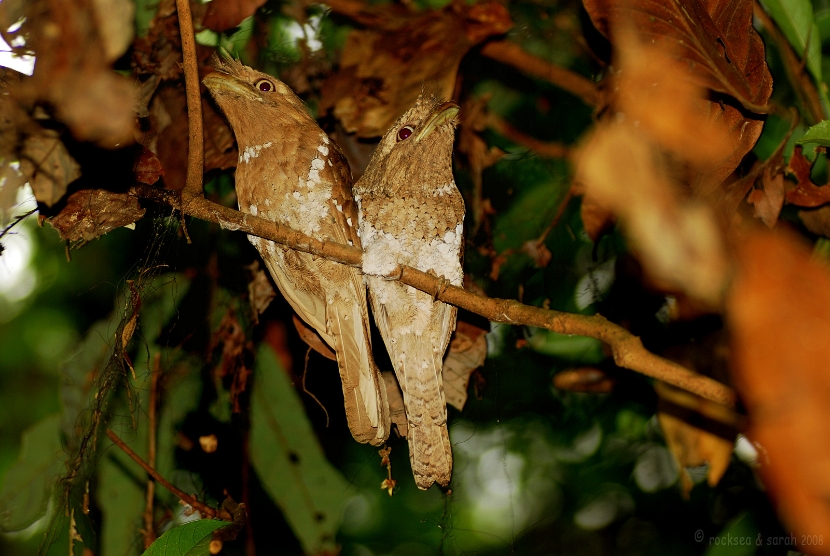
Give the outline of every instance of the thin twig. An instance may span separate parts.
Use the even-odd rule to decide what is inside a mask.
[[[13,222],[12,222],[5,228],[0,233],[0,240],[15,226],[20,223],[24,219],[38,211],[38,209],[34,208],[21,215],[17,216]]]
[[[721,383],[654,354],[645,349],[640,339],[623,328],[600,315],[589,316],[562,312],[525,305],[516,301],[483,297],[454,286],[448,286],[439,292],[438,299],[482,316],[494,322],[539,327],[559,333],[586,336],[601,340],[611,348],[614,360],[617,365],[663,381],[723,405],[734,407],[737,398],[734,390]],[[335,262],[361,268],[363,250],[348,245],[314,239],[284,225],[222,206],[203,198],[193,199],[183,208],[177,192],[139,184],[132,189],[131,193],[140,197],[167,203],[190,216],[219,224],[222,228],[245,233],[270,240],[298,251],[312,254]],[[441,278],[401,265],[399,281],[431,295],[441,288]]]
[[[310,396],[321,408],[324,412],[326,417],[326,428],[328,428],[330,423],[329,416],[326,407],[322,403],[312,392],[307,389],[306,383],[306,379],[308,368],[309,356],[313,348],[309,346],[306,352],[305,356],[304,367],[301,381],[302,385],[303,392]]]
[[[232,521],[233,519],[230,513],[225,510],[217,510],[201,502],[194,497],[187,494],[171,484],[147,463],[143,460],[116,435],[111,429],[107,429],[106,433],[110,440],[115,444],[140,466],[160,484],[186,503],[201,513],[204,517],[212,519],[221,519],[227,521]]]
[[[570,157],[571,152],[571,148],[567,145],[560,143],[543,141],[529,135],[517,129],[496,114],[490,113],[488,116],[488,126],[497,132],[515,143],[523,146],[546,158],[561,159]]]
[[[527,74],[547,81],[552,84],[577,96],[586,104],[590,106],[600,105],[601,100],[601,93],[591,80],[573,71],[551,63],[527,52],[518,44],[505,40],[489,42],[482,47],[481,54],[504,64],[509,65]]]
[[[159,380],[161,371],[160,364],[161,353],[157,352],[154,356],[153,369],[151,376],[150,395],[148,413],[149,422],[148,441],[148,465],[154,469],[156,465],[157,441],[157,420]],[[154,515],[155,482],[152,476],[148,478],[146,496],[144,516],[144,541],[145,551],[156,540]]]
[[[182,192],[183,199],[186,201],[192,197],[203,197],[204,149],[203,126],[200,89],[192,17],[188,0],[176,0],[183,53],[183,69],[185,80],[189,130],[187,175],[184,188]]]

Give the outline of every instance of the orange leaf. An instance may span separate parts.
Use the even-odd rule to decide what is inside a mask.
[[[826,440],[830,435],[830,375],[827,371],[827,363],[830,359],[830,275],[824,266],[812,258],[808,248],[790,235],[756,232],[745,238],[738,250],[739,267],[727,303],[727,316],[732,335],[735,377],[750,417],[749,435],[764,448],[760,470],[785,522],[800,534],[830,536],[830,444]],[[830,554],[830,544],[812,547],[816,554]]]

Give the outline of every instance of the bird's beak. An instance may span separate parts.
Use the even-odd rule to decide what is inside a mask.
[[[220,72],[213,72],[203,79],[203,83],[212,93],[229,94],[244,98],[251,100],[261,100],[260,95],[248,84],[239,80],[228,74]]]
[[[442,124],[453,119],[459,113],[459,106],[452,102],[446,102],[435,108],[425,121],[423,128],[418,133],[415,138],[415,142],[419,142],[430,134],[438,127]]]

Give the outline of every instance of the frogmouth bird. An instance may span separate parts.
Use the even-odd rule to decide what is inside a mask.
[[[365,251],[363,269],[367,280],[374,317],[389,353],[403,395],[408,427],[407,434],[412,468],[417,486],[427,490],[435,481],[444,487],[450,482],[452,468],[452,454],[447,425],[447,411],[442,380],[443,357],[456,323],[456,308],[436,300],[430,295],[393,280],[400,263],[442,277],[453,285],[462,286],[463,274],[461,263],[463,234],[464,202],[454,182],[451,160],[458,106],[423,93],[414,104],[383,137],[354,191],[359,210],[361,242]]]
[[[352,178],[348,164],[336,144],[330,140],[307,111],[305,104],[283,82],[233,60],[215,59],[215,70],[203,82],[227,118],[237,139],[239,156],[235,180],[240,211],[287,225],[319,240],[359,246],[357,211],[351,194]],[[390,420],[385,387],[373,360],[365,286],[359,270],[308,254],[295,251],[264,239],[249,235],[250,241],[260,253],[279,289],[303,320],[315,329],[335,352],[343,390],[348,427],[358,442],[380,445],[389,437]]]

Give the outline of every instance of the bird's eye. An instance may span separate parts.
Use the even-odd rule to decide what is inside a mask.
[[[261,79],[255,83],[255,87],[259,90],[263,92],[272,92],[274,89],[274,85],[269,80],[265,79]]]
[[[411,136],[413,132],[413,128],[410,126],[403,126],[398,132],[397,137],[398,141],[404,140]]]

